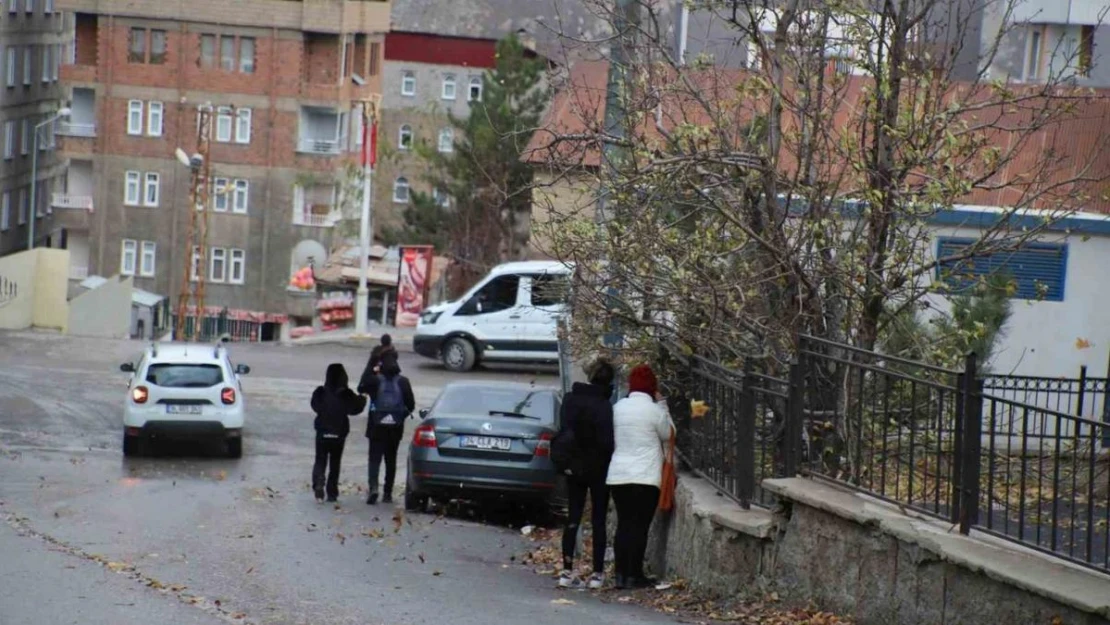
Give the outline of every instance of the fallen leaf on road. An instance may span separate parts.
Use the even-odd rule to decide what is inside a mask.
[[[131,568],[130,566],[124,563],[118,562],[109,562],[105,565],[112,571],[117,572],[127,570]]]
[[[244,613],[236,613],[231,616],[232,619],[237,620],[241,620],[246,618],[246,614]]]
[[[315,523],[310,523],[306,528],[307,531],[312,532],[317,530],[318,529]]]
[[[669,589],[673,587],[672,583],[663,582],[656,585],[654,589],[660,591]]]
[[[246,572],[246,574],[249,574],[253,572],[254,568],[255,567],[250,567]]]
[[[576,602],[568,599],[561,598],[559,599],[555,599],[551,601],[552,604],[557,605],[576,605]]]
[[[175,584],[168,587],[172,592],[179,593],[185,590],[187,586],[179,584]]]
[[[392,518],[394,525],[394,533],[399,533],[403,525],[404,515],[403,510],[397,509]]]
[[[442,574],[442,572],[437,570],[433,572],[433,576],[441,576]]]
[[[418,556],[421,563],[425,563],[426,562],[425,555],[422,553],[418,554]]]
[[[344,545],[346,540],[346,536],[342,533],[338,533],[337,532],[336,537],[339,541],[341,545]]]
[[[227,475],[226,471],[222,470],[216,474],[215,478],[217,481],[221,481],[226,480]]]

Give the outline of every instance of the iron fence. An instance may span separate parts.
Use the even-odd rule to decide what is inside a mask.
[[[965,535],[975,529],[1104,572],[1110,572],[1110,457],[1107,453],[1110,428],[1099,412],[1106,393],[1106,379],[1088,378],[1083,371],[1078,380],[1051,380],[1015,376],[979,375],[977,357],[969,355],[960,371],[892,357],[819,338],[801,336],[787,379],[768,375],[749,363],[738,371],[671,347],[663,351],[662,366],[682,462],[743,506],[773,504],[773,499],[759,487],[765,478],[801,475],[835,482],[906,509],[949,521]],[[695,414],[690,401],[704,402],[705,414]],[[1057,401],[1064,411],[1045,405]]]

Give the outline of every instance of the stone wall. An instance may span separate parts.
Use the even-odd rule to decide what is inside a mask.
[[[859,494],[802,478],[765,481],[764,488],[777,494],[782,504],[775,512],[755,508],[746,512],[705,481],[685,473],[680,479],[674,511],[656,518],[648,557],[654,571],[689,580],[695,585],[723,594],[756,594],[775,591],[787,605],[811,606],[854,618],[860,624],[977,625],[1000,623],[1037,623],[1060,625],[1110,624],[1110,578],[987,536],[963,536],[935,520],[910,517],[893,508]]]

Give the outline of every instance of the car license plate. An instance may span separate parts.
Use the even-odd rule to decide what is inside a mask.
[[[510,451],[511,446],[511,440],[506,438],[479,436],[467,436],[461,438],[461,445],[464,447],[488,450]]]
[[[192,415],[198,415],[202,414],[202,408],[198,405],[181,405],[171,404],[166,406],[166,410],[167,414]]]

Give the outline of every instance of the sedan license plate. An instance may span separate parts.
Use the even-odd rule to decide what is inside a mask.
[[[192,415],[198,415],[202,414],[202,408],[198,405],[181,405],[171,404],[166,406],[166,410],[167,414]]]
[[[506,438],[482,436],[466,436],[461,438],[461,446],[469,448],[488,450],[509,451],[511,447],[511,440]]]

